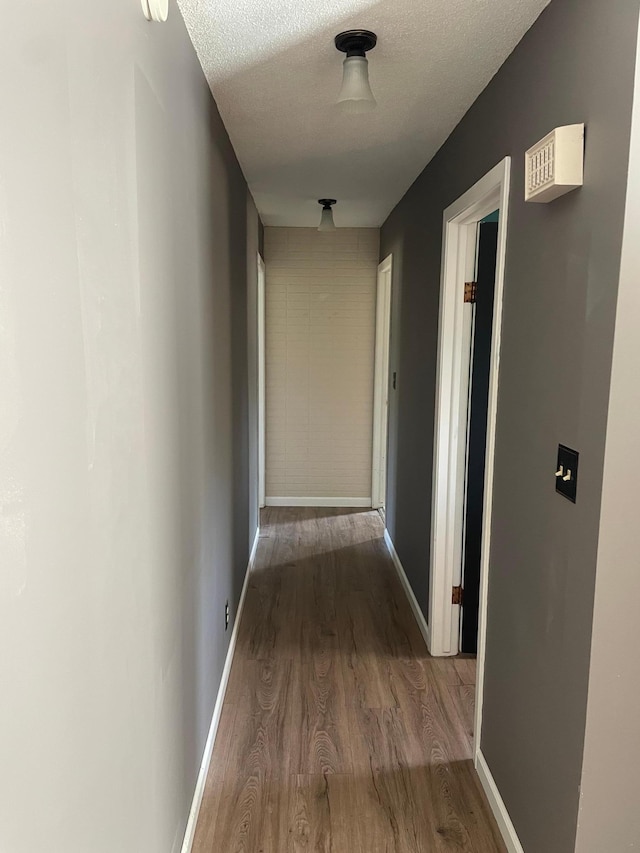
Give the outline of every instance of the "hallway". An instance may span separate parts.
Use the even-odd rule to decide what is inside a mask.
[[[236,651],[196,832],[193,853],[284,853],[288,851],[319,851],[335,853],[421,853],[428,851],[472,851],[486,853],[505,850],[478,781],[471,761],[475,660],[430,658],[383,540],[383,525],[377,512],[352,510],[270,508],[263,511],[260,542],[242,613]]]

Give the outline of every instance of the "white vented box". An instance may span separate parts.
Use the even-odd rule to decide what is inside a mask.
[[[574,124],[556,128],[525,153],[525,201],[541,203],[547,203],[570,191],[582,186],[584,177],[584,124]]]

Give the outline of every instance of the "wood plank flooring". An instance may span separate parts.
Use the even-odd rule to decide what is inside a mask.
[[[444,851],[505,852],[471,762],[475,660],[430,658],[384,544],[382,523],[377,512],[355,510],[270,508],[264,511],[256,566],[250,578],[235,656],[194,841],[193,853],[438,853]]]

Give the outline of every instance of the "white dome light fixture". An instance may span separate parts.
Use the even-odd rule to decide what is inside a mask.
[[[367,52],[373,49],[377,43],[377,36],[373,32],[365,30],[349,30],[341,33],[335,37],[335,46],[340,51],[346,53],[346,57],[343,63],[343,78],[341,91],[337,102],[342,111],[356,114],[370,111],[376,108],[377,104],[369,83]]]
[[[141,0],[142,9],[145,17],[148,21],[160,22],[161,23],[166,21],[168,17],[168,0]]]
[[[323,206],[320,223],[317,231],[335,231],[336,228],[333,216],[332,207],[338,202],[334,199],[321,199],[317,202]]]

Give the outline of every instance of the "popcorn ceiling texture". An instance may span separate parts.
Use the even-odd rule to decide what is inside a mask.
[[[335,214],[337,225],[379,227],[550,0],[529,0],[309,0],[177,0],[262,218],[266,225],[315,226],[319,217],[316,200],[322,196],[340,199]],[[341,56],[333,46],[333,37],[342,30],[356,27],[375,30],[380,43],[369,55],[371,84],[380,107],[365,116],[343,116],[335,104],[341,81]]]

